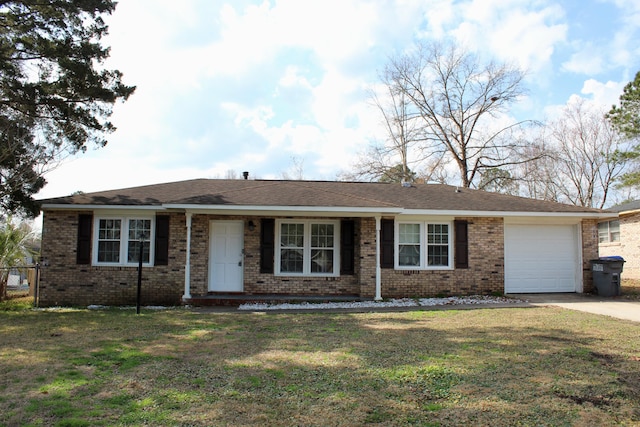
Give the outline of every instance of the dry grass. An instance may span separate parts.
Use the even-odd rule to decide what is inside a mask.
[[[640,343],[637,324],[558,308],[522,308],[351,314],[235,313],[207,313],[178,309],[161,312],[101,311],[72,310],[52,312],[0,311],[0,425],[56,425],[60,426],[129,425],[203,426],[210,425],[314,425],[353,426],[370,424],[440,426],[477,425],[552,425],[640,425]]]
[[[640,279],[625,279],[623,276],[621,284],[621,293],[623,298],[629,300],[635,300],[640,301]]]

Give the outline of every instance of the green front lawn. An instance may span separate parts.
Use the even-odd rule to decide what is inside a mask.
[[[617,425],[640,425],[640,325],[630,322],[556,308],[491,309],[353,314],[233,313],[198,312],[180,309],[135,314],[135,310],[0,311],[0,425],[69,426],[124,425],[203,426],[217,425],[352,426],[369,424],[439,426],[478,425],[506,426]]]

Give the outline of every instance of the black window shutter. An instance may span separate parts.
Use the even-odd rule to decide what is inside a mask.
[[[77,251],[77,264],[91,264],[91,250],[92,230],[93,216],[90,214],[80,214],[78,222]]]
[[[156,218],[155,243],[155,266],[168,265],[169,261],[169,233],[170,217],[167,215],[158,215]]]
[[[263,218],[261,221],[260,248],[260,273],[274,273],[274,256],[275,234],[275,219],[271,218]]]
[[[381,268],[394,268],[394,219],[382,219],[381,222],[380,240],[381,244],[381,249],[380,260]]]
[[[454,254],[455,258],[455,268],[465,269],[469,267],[468,262],[468,225],[467,221],[457,220],[454,221],[455,245],[455,250]]]
[[[353,275],[355,272],[354,259],[355,261],[355,222],[352,220],[343,220],[341,223],[341,235],[340,239],[341,244],[340,261],[340,275]]]

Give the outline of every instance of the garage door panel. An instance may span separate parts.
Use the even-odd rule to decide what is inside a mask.
[[[575,292],[577,287],[578,243],[576,227],[572,225],[505,225],[505,292],[514,293]]]

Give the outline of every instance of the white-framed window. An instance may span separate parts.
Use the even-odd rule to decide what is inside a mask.
[[[599,243],[609,243],[620,242],[620,225],[619,220],[612,220],[598,223],[598,235]]]
[[[282,275],[317,276],[339,276],[339,261],[340,221],[314,220],[287,220],[283,219],[276,222],[276,241],[275,268],[276,274]]]
[[[402,269],[450,269],[453,265],[453,230],[452,223],[408,222],[397,222],[396,227],[396,255],[395,263],[397,268]]]
[[[93,261],[94,265],[138,266],[140,253],[142,253],[143,264],[148,266],[152,264],[153,256],[153,247],[154,217],[126,217],[96,216],[94,221],[94,232]]]

